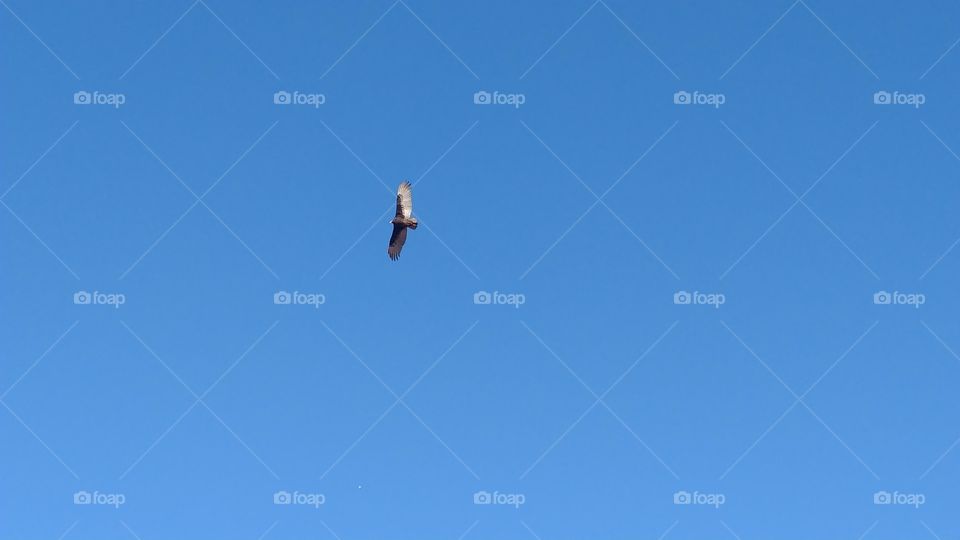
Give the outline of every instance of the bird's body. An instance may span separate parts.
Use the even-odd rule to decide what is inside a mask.
[[[408,228],[412,229],[416,229],[418,225],[417,219],[412,216],[412,186],[409,182],[403,181],[398,188],[396,203],[396,213],[394,218],[390,222],[393,226],[393,231],[391,235],[387,251],[388,255],[391,260],[397,260],[399,256],[406,239]]]

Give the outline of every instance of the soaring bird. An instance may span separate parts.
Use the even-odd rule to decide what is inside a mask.
[[[390,238],[387,253],[391,260],[397,260],[407,237],[407,228],[416,229],[418,225],[417,219],[412,216],[412,186],[408,181],[404,181],[398,186],[396,201],[396,215],[390,222],[393,226],[393,231]]]

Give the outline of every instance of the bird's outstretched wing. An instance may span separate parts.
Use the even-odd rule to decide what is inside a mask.
[[[409,219],[412,215],[412,210],[413,206],[412,199],[412,186],[408,181],[404,181],[399,185],[397,193],[397,201],[396,216]]]
[[[400,252],[405,242],[407,234],[407,228],[401,225],[395,224],[389,243],[387,252],[391,260],[398,260]]]

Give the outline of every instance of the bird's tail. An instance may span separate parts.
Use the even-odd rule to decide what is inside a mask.
[[[416,218],[415,217],[411,217],[410,220],[411,223],[410,223],[409,227],[413,229],[416,229],[418,225],[418,222]]]

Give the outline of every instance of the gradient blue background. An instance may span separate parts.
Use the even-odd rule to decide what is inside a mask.
[[[522,2],[52,2],[3,0],[0,10],[0,189],[6,192],[0,212],[0,392],[0,538],[224,538],[518,538],[957,538],[960,421],[958,291],[960,171],[959,51],[946,52],[960,37],[960,6],[953,2]],[[420,177],[414,208],[424,226],[411,234],[399,264],[386,259],[391,189]],[[319,109],[272,104],[278,89],[327,95]],[[722,108],[673,105],[677,90],[724,93]],[[76,90],[124,93],[121,108],[72,104]],[[324,493],[322,508],[272,504],[277,490]],[[473,505],[477,490],[525,494],[522,508]],[[873,505],[876,490],[922,493],[921,508]],[[924,93],[923,107],[873,105],[877,90]],[[121,508],[73,505],[78,490],[125,494]],[[873,305],[878,290],[924,293],[923,307]],[[277,290],[323,293],[323,307],[273,305]],[[677,290],[723,293],[723,307],[673,305]],[[77,290],[123,293],[122,308],[73,304]],[[473,104],[477,90],[526,94],[521,108]],[[677,490],[724,494],[721,508],[672,504]],[[473,304],[479,290],[525,294],[523,307]],[[532,265],[597,200],[570,170],[598,195],[627,175],[541,261]],[[146,253],[221,175],[218,184]],[[820,178],[801,204],[782,214]]]

